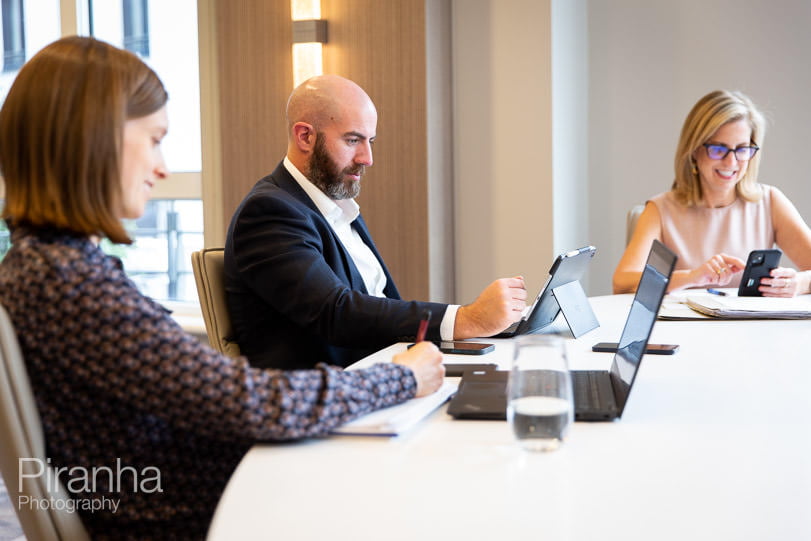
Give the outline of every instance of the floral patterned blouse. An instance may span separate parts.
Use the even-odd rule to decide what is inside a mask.
[[[319,363],[316,369],[288,372],[251,368],[246,359],[225,357],[182,330],[163,307],[140,293],[124,273],[119,259],[104,254],[90,239],[67,232],[16,227],[12,234],[12,247],[0,265],[0,302],[8,310],[17,332],[44,427],[48,457],[53,467],[63,469],[59,479],[70,491],[79,513],[93,538],[203,538],[228,479],[250,445],[259,441],[283,441],[317,436],[361,414],[404,401],[415,395],[416,383],[410,368],[388,363],[353,372]],[[269,486],[267,490],[286,490],[283,486]]]

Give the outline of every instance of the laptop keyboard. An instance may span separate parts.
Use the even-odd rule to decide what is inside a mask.
[[[575,403],[579,409],[601,409],[607,404],[612,404],[614,400],[609,381],[607,389],[605,382],[607,378],[607,373],[596,371],[572,371]]]

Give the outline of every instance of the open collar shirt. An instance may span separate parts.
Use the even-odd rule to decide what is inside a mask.
[[[385,297],[383,291],[386,286],[386,276],[378,260],[367,245],[363,241],[358,233],[351,225],[360,214],[360,207],[354,199],[334,200],[330,198],[301,173],[286,156],[283,163],[286,169],[307,194],[330,225],[349,254],[362,277],[368,293],[378,297]],[[449,305],[441,322],[440,335],[443,340],[453,340],[455,320],[459,305]]]

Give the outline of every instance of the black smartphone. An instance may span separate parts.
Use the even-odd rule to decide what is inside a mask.
[[[770,271],[779,266],[782,253],[779,249],[768,249],[764,250],[754,250],[749,254],[746,265],[741,280],[738,291],[738,296],[762,296],[762,294],[758,289],[761,279],[770,275]]]
[[[679,346],[675,344],[654,344],[648,343],[644,352],[647,354],[672,355],[678,350]],[[592,351],[599,352],[617,352],[618,343],[608,342],[601,342],[592,346]]]
[[[484,364],[462,363],[444,363],[445,369],[445,377],[461,377],[465,372],[472,371],[488,371],[497,369],[497,364]]]
[[[489,343],[484,343],[457,341],[443,341],[439,342],[434,342],[442,353],[456,354],[479,355],[488,353],[494,350],[494,345]],[[408,348],[412,348],[414,344],[410,344]]]

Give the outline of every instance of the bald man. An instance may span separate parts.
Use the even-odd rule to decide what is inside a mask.
[[[236,340],[243,354],[256,366],[286,369],[307,368],[324,359],[344,367],[374,351],[398,341],[412,340],[426,309],[433,313],[426,337],[430,340],[451,340],[495,335],[520,318],[527,294],[521,276],[493,281],[472,304],[462,306],[402,300],[361,216],[356,199],[365,169],[373,165],[372,148],[376,135],[377,111],[371,99],[358,85],[342,77],[327,75],[308,79],[293,91],[287,103],[288,148],[286,157],[269,176],[259,180],[239,206],[228,229],[225,250],[226,293]]]

